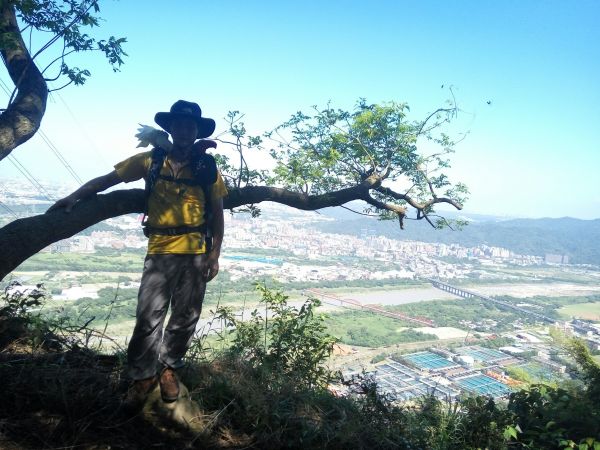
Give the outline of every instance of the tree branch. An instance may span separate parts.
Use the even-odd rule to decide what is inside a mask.
[[[434,214],[429,216],[436,217],[442,221],[444,222],[445,226],[447,226],[450,230],[455,231],[455,229],[448,220],[444,217],[437,214]]]
[[[434,228],[436,228],[435,224],[433,223],[429,217],[425,212],[421,210],[422,211],[418,211],[421,213],[421,218],[425,218],[428,223]],[[419,218],[419,215],[418,216]]]
[[[398,205],[383,202],[378,200],[374,198],[367,192],[363,199],[363,200],[379,209],[393,212],[397,214],[399,221],[400,228],[404,230],[404,225],[403,221],[406,214],[406,207]]]
[[[105,219],[125,214],[143,211],[144,205],[144,192],[140,189],[135,190],[115,191],[105,195],[99,195],[88,200],[78,203],[70,214],[66,214],[63,209],[49,213],[16,220],[0,229],[0,245],[4,250],[4,254],[0,264],[0,280],[28,258],[54,242],[67,238]]]
[[[350,208],[343,205],[340,205],[340,207],[349,211],[355,214],[362,215],[369,217],[378,217],[378,215],[374,214],[364,213]]]
[[[419,129],[416,134],[416,136],[420,136],[422,133],[424,128],[431,118],[438,114],[443,112],[446,113],[456,113],[456,106],[452,107],[454,108],[440,108],[431,113],[422,123]],[[437,124],[432,127],[433,128],[437,127]]]
[[[56,210],[49,213],[16,220],[0,229],[0,246],[3,250],[3,256],[0,260],[0,280],[28,258],[54,242],[67,238],[105,219],[131,213],[141,213],[144,209],[144,191],[139,189],[113,191],[107,194],[101,194],[77,203],[71,213],[67,214],[62,210]],[[378,185],[379,180],[374,177],[370,177],[362,183],[345,189],[319,195],[309,195],[280,188],[264,186],[249,186],[231,189],[228,196],[224,199],[224,208],[231,209],[250,204],[256,204],[266,201],[272,201],[303,210],[317,210],[322,208],[341,205],[354,200],[364,200],[370,188]]]
[[[70,80],[70,81],[64,84],[60,87],[49,90],[49,92],[53,92],[61,90],[67,87],[73,83],[73,80]]]
[[[444,197],[435,197],[425,202],[421,203],[418,202],[408,195],[399,193],[394,191],[387,187],[381,186],[375,189],[381,193],[397,200],[405,201],[411,206],[418,210],[422,210],[434,204],[441,203],[447,203],[453,206],[458,210],[462,210],[462,205],[456,201],[450,198]]]
[[[51,46],[63,36],[67,30],[80,20],[85,14],[87,14],[94,5],[97,4],[97,0],[92,0],[88,6],[77,14],[75,16],[70,23],[67,24],[62,30],[57,33],[45,44],[32,56],[32,61],[39,55]]]
[[[62,74],[62,65],[64,62],[65,57],[77,51],[75,50],[71,50],[68,52],[66,52],[66,42],[63,46],[63,49],[60,56],[51,61],[41,72],[43,74],[54,64],[58,61],[61,60],[61,69],[59,70],[59,74],[55,77],[51,79],[46,79],[46,81],[56,81]]]

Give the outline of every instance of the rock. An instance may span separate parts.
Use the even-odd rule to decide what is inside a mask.
[[[143,416],[148,420],[152,422],[161,421],[167,421],[175,424],[195,433],[199,433],[204,431],[208,422],[208,417],[200,408],[198,404],[191,399],[189,391],[185,385],[180,382],[180,389],[179,398],[175,401],[170,403],[166,403],[161,399],[160,388],[158,385],[148,396],[144,404],[142,411]]]

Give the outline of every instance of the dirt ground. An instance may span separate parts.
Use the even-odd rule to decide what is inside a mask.
[[[414,328],[414,331],[418,331],[424,333],[436,335],[440,339],[465,338],[468,334],[468,332],[457,328],[451,327],[422,327],[418,328]]]

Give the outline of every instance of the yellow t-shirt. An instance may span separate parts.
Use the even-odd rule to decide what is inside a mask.
[[[182,226],[201,226],[204,222],[204,194],[201,186],[190,186],[158,178],[148,200],[148,216],[147,220],[150,227],[162,228]],[[148,246],[148,254],[200,254],[206,251],[205,244],[200,233],[196,232],[173,236],[150,234]],[[130,182],[146,178],[151,164],[151,151],[137,154],[119,163],[114,166],[118,176],[124,182]],[[168,155],[163,164],[160,174],[178,179],[193,179],[193,174],[191,165],[184,166],[178,174],[174,174]],[[215,202],[228,194],[227,190],[220,173],[217,173],[217,181],[212,185],[211,194],[211,201]]]

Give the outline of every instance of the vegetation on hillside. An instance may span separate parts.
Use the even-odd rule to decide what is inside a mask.
[[[365,229],[372,230],[373,233],[391,238],[450,244],[457,244],[467,247],[476,247],[484,243],[488,245],[506,248],[518,254],[539,256],[544,257],[546,253],[568,255],[571,263],[600,265],[600,220],[582,220],[570,218],[552,219],[525,219],[498,221],[492,220],[473,222],[459,233],[452,232],[452,230],[433,230],[423,224],[416,224],[401,233],[383,223],[365,218],[353,218],[355,219],[332,222],[322,222],[314,225],[321,231],[363,236]]]
[[[196,340],[189,353],[188,366],[180,375],[204,413],[199,418],[203,431],[194,433],[159,419],[124,411],[120,400],[126,389],[122,352],[106,355],[94,349],[103,334],[84,326],[42,320],[38,314],[29,311],[43,300],[43,287],[24,293],[13,286],[5,289],[0,310],[0,382],[3,388],[0,416],[2,423],[2,445],[9,448],[144,448],[155,447],[184,448],[352,448],[473,449],[566,448],[595,449],[600,446],[600,369],[580,340],[566,339],[564,343],[578,363],[582,385],[555,387],[536,385],[525,391],[514,392],[506,405],[485,397],[469,397],[452,404],[441,402],[431,395],[410,406],[397,404],[377,390],[376,381],[365,375],[354,380],[342,380],[324,367],[335,340],[325,332],[325,317],[315,313],[316,300],[308,300],[300,309],[290,306],[284,293],[259,287],[261,297],[271,313],[267,318],[256,309],[249,322],[242,322],[227,308],[219,308],[215,319],[230,325],[220,332],[227,345],[221,352],[208,351],[203,339]],[[328,388],[333,385],[346,388],[347,395],[337,396]]]

